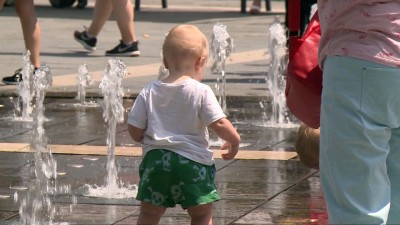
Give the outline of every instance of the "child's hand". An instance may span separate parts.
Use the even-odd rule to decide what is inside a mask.
[[[233,159],[236,155],[237,154],[239,145],[232,145],[231,143],[227,142],[226,142],[221,146],[221,150],[229,149],[228,150],[228,152],[221,155],[224,160],[229,160]]]

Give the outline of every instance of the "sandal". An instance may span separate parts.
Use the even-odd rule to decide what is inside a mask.
[[[253,5],[251,5],[251,7],[249,11],[249,13],[254,15],[259,14],[260,14],[261,8],[261,6]]]

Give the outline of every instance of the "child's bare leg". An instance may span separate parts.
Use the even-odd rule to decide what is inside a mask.
[[[191,207],[187,209],[189,216],[190,214],[191,220],[191,225],[212,225],[212,205],[211,203],[209,204],[200,205],[192,207]]]
[[[158,224],[161,217],[165,212],[166,210],[166,208],[159,207],[145,202],[141,202],[141,204],[139,216],[137,221],[137,225],[149,225]]]

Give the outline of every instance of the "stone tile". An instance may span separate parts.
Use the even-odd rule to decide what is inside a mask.
[[[190,218],[188,215],[184,216],[172,216],[166,215],[161,218],[159,224],[162,225],[186,225],[190,224]],[[116,225],[136,225],[136,222],[138,217],[136,216],[130,216],[125,219],[118,222]],[[231,218],[225,218],[213,217],[213,224],[220,225],[226,224],[230,224],[235,219]]]
[[[244,121],[239,124],[235,125],[239,132],[242,140],[242,144],[250,144],[246,149],[253,150],[278,150],[282,151],[283,149],[279,147],[275,147],[280,143],[286,141],[291,141],[294,137],[297,131],[297,128],[287,129],[281,129],[271,128],[260,126],[248,124],[253,122],[251,121]],[[294,151],[291,147],[288,151]]]
[[[97,224],[95,225],[104,224],[113,224],[125,218],[134,213],[138,213],[138,206],[122,206],[118,205],[88,204],[57,204],[55,207],[56,215],[54,218],[54,222],[67,222],[73,224]]]
[[[14,211],[18,212],[19,204],[17,201],[16,203],[14,197],[15,195],[19,196],[24,195],[28,191],[26,190],[20,190],[10,189],[10,185],[14,185],[15,186],[20,185],[20,187],[24,187],[28,188],[29,187],[29,183],[27,182],[23,183],[19,183],[16,181],[10,182],[10,180],[3,181],[3,177],[0,177],[1,181],[0,188],[0,196],[2,196],[0,199],[0,212],[9,212]]]
[[[31,122],[24,122],[16,121],[15,122],[14,117],[9,117],[2,120],[0,120],[0,140],[3,142],[10,142],[29,143],[30,141],[30,130],[32,129]]]
[[[260,207],[250,212],[234,223],[235,224],[304,224],[327,224],[327,215],[325,203],[322,191],[319,184],[319,179],[318,175],[314,175],[305,180],[304,180],[297,185],[281,193],[265,203]]]
[[[166,225],[185,225],[190,224],[190,217],[188,216],[170,216],[164,215],[160,220],[159,224]],[[136,225],[136,223],[138,218],[137,214],[136,216],[130,216],[116,223],[115,225]]]
[[[327,224],[327,217],[324,210],[292,209],[271,209],[267,207],[263,206],[258,208],[231,224],[240,225],[240,224],[245,225],[269,225],[274,224],[297,225],[323,225]]]
[[[103,186],[105,183],[105,179],[107,175],[106,162],[107,164],[107,156],[68,155],[55,155],[58,163],[58,171],[66,172],[66,174],[58,178],[59,182],[66,184],[70,184],[74,192],[78,192],[80,195],[80,188],[86,184]],[[118,169],[119,167],[118,178],[118,182],[122,182],[126,184],[137,184],[139,180],[138,173],[138,157],[116,157],[115,163]]]
[[[0,188],[0,197],[1,195],[0,202],[0,212],[5,211],[15,211],[17,210],[19,205],[14,199],[15,194],[21,193],[22,194],[26,193],[26,190],[19,191],[15,190],[13,190],[7,187],[5,188],[1,187],[3,188]]]
[[[259,200],[261,199],[266,200],[275,195],[279,193],[288,186],[285,184],[270,184],[259,182],[253,181],[255,182],[226,182],[228,183],[221,182],[217,182],[217,189],[222,199],[229,200],[235,199],[238,200],[243,200],[250,199]]]
[[[213,224],[229,224],[239,218],[244,214],[256,208],[263,203],[263,200],[250,200],[240,199],[238,200],[234,199],[229,200],[221,200],[213,204]],[[184,210],[179,206],[172,208],[168,208],[165,214],[161,219],[159,224],[167,225],[171,224],[172,225],[190,224],[190,218],[186,210]],[[117,224],[136,224],[138,212],[133,214],[127,218],[123,220],[118,222]]]
[[[316,209],[321,209],[325,211],[326,207],[322,190],[319,184],[319,177],[310,177],[287,191],[284,192],[270,200],[268,203],[271,207],[278,206],[284,204],[284,208],[293,209],[305,208]]]
[[[32,154],[30,153],[23,153],[5,152],[1,152],[1,149],[0,151],[0,171],[1,171],[23,167],[30,162],[28,161],[32,159]]]
[[[239,218],[243,215],[244,215],[258,207],[265,202],[265,199],[223,199],[219,201],[218,201],[213,204],[213,217],[218,218]]]
[[[279,151],[262,151],[240,150],[235,157],[235,159],[240,160],[264,159],[269,160],[288,160],[297,156],[297,152]],[[224,150],[213,150],[214,156],[214,158],[222,158],[222,154],[227,152]]]
[[[295,160],[271,160],[257,159],[254,159],[250,160],[237,160],[233,163],[228,166],[235,167],[247,167],[245,168],[252,167],[259,167],[267,169],[268,168],[280,168],[285,169],[287,168],[310,171],[313,171],[303,166],[299,161]]]
[[[17,215],[18,213],[10,211],[8,212],[4,211],[0,211],[0,222],[3,221],[7,220]]]
[[[271,185],[277,183],[293,184],[309,175],[310,171],[300,167],[295,166],[293,167],[273,167],[269,168],[257,167],[229,167],[229,169],[224,168],[218,171],[216,177],[216,181],[225,183],[242,181],[240,182],[263,182],[271,184]]]

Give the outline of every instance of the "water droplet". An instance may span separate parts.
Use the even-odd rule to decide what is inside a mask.
[[[68,166],[76,168],[81,168],[85,166],[81,164],[80,164],[69,164]]]
[[[7,199],[11,197],[10,195],[4,195],[0,194],[0,199]]]
[[[25,186],[10,186],[10,189],[17,190],[26,190],[29,188]]]
[[[71,198],[72,204],[77,204],[78,202],[77,196],[73,195]]]
[[[13,196],[14,200],[14,202],[17,202],[18,200],[18,194],[16,191]]]
[[[100,159],[97,157],[83,157],[82,159],[90,161],[96,161]]]

